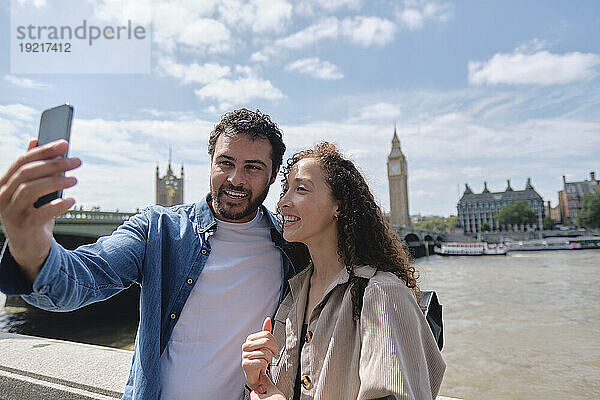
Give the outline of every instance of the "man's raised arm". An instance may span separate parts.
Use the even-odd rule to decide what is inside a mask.
[[[68,143],[63,140],[54,142],[36,148],[37,140],[31,140],[27,152],[20,156],[0,179],[0,216],[11,255],[21,268],[28,279],[33,282],[37,276],[52,246],[53,237],[54,219],[67,211],[76,201],[71,198],[64,199],[59,198],[39,208],[34,207],[35,201],[40,197],[49,193],[74,186],[77,182],[76,178],[59,175],[61,173],[75,169],[81,165],[81,160],[77,158],[59,158],[68,150]]]

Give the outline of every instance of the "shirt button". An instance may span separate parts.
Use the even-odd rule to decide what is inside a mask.
[[[207,254],[207,250],[206,249],[202,249],[201,252],[204,256],[205,255]]]
[[[305,337],[305,341],[306,343],[310,343],[311,340],[313,335],[311,331],[307,331]]]
[[[187,284],[191,285],[193,283],[193,279],[189,278],[187,280]]]
[[[312,386],[311,380],[309,376],[305,375],[304,374],[301,378],[301,381],[303,386],[306,390],[310,390]]]
[[[173,321],[176,317],[176,314],[172,313],[170,316],[170,317]]]

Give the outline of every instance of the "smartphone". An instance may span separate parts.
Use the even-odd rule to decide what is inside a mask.
[[[54,141],[62,139],[69,141],[70,137],[71,126],[73,115],[73,108],[69,103],[43,111],[41,116],[38,137],[38,147]],[[41,196],[34,204],[34,208],[38,208],[62,196],[62,190]],[[66,157],[66,154],[61,157]]]

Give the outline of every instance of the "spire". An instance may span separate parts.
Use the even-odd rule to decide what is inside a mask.
[[[487,186],[487,182],[484,182],[484,189],[482,193],[490,193]]]
[[[173,146],[169,145],[169,155],[168,166],[168,170],[167,168],[168,173],[172,174],[172,169],[171,165],[172,159],[172,147]]]
[[[468,184],[469,183],[465,183],[465,190],[464,195],[470,194],[474,194],[473,193],[471,189]]]
[[[396,126],[396,124],[394,124],[394,132],[392,142],[392,148],[388,158],[400,158],[404,157],[401,150],[400,141],[398,137]]]
[[[534,190],[534,189],[531,183],[531,179],[532,178],[528,177],[526,187],[525,189],[528,190]]]
[[[507,187],[505,191],[506,192],[513,191],[513,190],[510,183],[510,179],[508,179],[507,182]]]
[[[397,134],[396,123],[395,121],[394,124],[394,133],[392,141],[392,148],[400,148],[400,141]]]

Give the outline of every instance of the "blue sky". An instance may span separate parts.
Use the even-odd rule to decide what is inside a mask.
[[[556,205],[563,174],[570,180],[588,180],[590,171],[600,172],[600,79],[600,3],[596,1],[443,1],[331,0],[115,1],[79,1],[77,12],[65,13],[65,1],[13,0],[13,6],[41,14],[71,16],[77,25],[85,12],[96,21],[131,20],[152,26],[151,74],[78,74],[56,73],[22,74],[10,69],[10,1],[0,2],[0,168],[4,171],[24,149],[29,138],[36,136],[41,110],[68,101],[75,106],[71,152],[85,163],[75,174],[81,183],[66,193],[86,208],[133,210],[154,202],[154,174],[157,161],[164,173],[169,145],[173,146],[173,166],[186,165],[186,202],[198,201],[208,190],[209,159],[206,150],[208,134],[223,112],[239,107],[258,108],[271,115],[283,130],[288,148],[286,157],[323,139],[334,142],[361,167],[383,209],[389,210],[386,164],[395,122],[409,167],[410,213],[446,215],[456,212],[456,203],[466,181],[477,193],[486,180],[491,191],[503,191],[509,178],[514,189],[524,189],[528,176],[542,197]],[[273,209],[279,194],[279,185],[273,187],[266,204]]]

